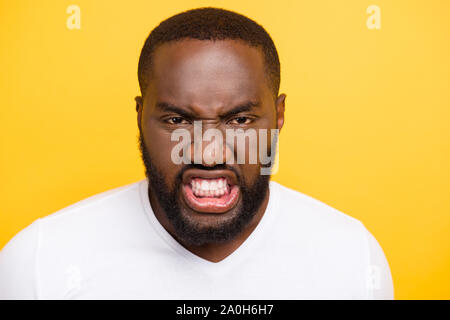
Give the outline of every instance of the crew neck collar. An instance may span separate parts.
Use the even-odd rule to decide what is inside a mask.
[[[145,179],[139,182],[139,191],[142,204],[146,215],[151,225],[160,238],[170,247],[180,255],[196,266],[202,268],[209,270],[223,270],[228,268],[237,263],[247,256],[251,255],[251,248],[255,246],[264,235],[265,231],[273,219],[277,211],[279,203],[279,192],[278,183],[271,181],[269,183],[269,200],[265,211],[262,217],[256,227],[243,243],[234,251],[222,260],[218,262],[212,262],[201,257],[193,253],[184,247],[176,240],[172,236],[160,223],[155,216],[150,204],[148,196],[148,180]]]

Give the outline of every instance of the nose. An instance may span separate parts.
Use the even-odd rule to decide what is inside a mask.
[[[207,167],[213,167],[217,165],[226,163],[233,155],[231,148],[227,144],[224,132],[216,128],[209,128],[205,127],[206,130],[202,133],[202,129],[198,130],[194,129],[194,139],[190,146],[191,158],[195,164],[200,164]]]

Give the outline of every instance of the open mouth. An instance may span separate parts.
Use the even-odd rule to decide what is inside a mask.
[[[195,211],[206,213],[223,213],[232,209],[237,203],[240,191],[239,186],[229,177],[225,176],[211,177],[211,174],[203,175],[197,175],[193,173],[186,177],[182,193],[185,201],[189,207]]]

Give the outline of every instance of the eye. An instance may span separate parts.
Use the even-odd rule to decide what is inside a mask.
[[[185,124],[189,122],[184,119],[185,118],[179,117],[172,117],[166,120],[169,124]]]
[[[232,124],[248,124],[252,122],[252,119],[248,117],[237,117],[233,119],[229,122]]]

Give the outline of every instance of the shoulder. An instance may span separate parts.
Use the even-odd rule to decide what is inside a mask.
[[[41,230],[56,229],[67,227],[72,231],[81,228],[85,228],[89,225],[94,225],[98,222],[108,219],[116,218],[128,212],[132,212],[141,207],[140,188],[147,181],[143,180],[102,192],[82,200],[46,216],[40,219]]]
[[[293,248],[299,248],[306,245],[317,253],[321,252],[325,255],[330,256],[338,255],[342,257],[347,257],[349,261],[357,257],[362,261],[369,262],[370,251],[374,248],[370,232],[361,221],[323,202],[301,192],[292,190],[272,181],[271,186],[271,190],[278,199],[278,207],[274,215],[277,229],[276,234],[281,235],[283,243]]]
[[[277,210],[274,214],[277,227],[276,240],[280,247],[289,248],[294,258],[299,253],[303,264],[306,258],[316,272],[322,269],[323,275],[327,274],[346,279],[350,282],[358,278],[363,295],[357,295],[375,299],[393,299],[392,279],[388,263],[380,245],[372,234],[361,221],[323,202],[301,192],[290,189],[275,182],[271,182],[271,191],[278,200]]]
[[[294,223],[308,224],[311,227],[315,227],[317,231],[324,229],[330,229],[343,231],[366,232],[365,228],[361,221],[329,205],[302,192],[291,189],[271,180],[271,191],[275,193],[279,203],[279,214],[283,215],[283,218]]]
[[[39,279],[43,278],[48,279],[56,277],[55,273],[51,274],[45,273],[65,268],[65,264],[76,259],[82,261],[84,255],[88,255],[91,260],[108,245],[119,245],[125,237],[119,238],[125,234],[134,234],[129,230],[135,230],[135,225],[142,225],[142,221],[132,217],[141,217],[141,201],[140,191],[146,186],[146,180],[137,182],[116,188],[100,193],[80,201],[47,216],[38,219],[15,235],[0,252],[0,299],[32,299],[40,296]]]
[[[141,201],[140,190],[147,181],[143,180],[130,184],[126,185],[103,192],[87,198],[46,216],[38,219],[22,230],[13,237],[0,252],[0,268],[10,264],[15,267],[20,264],[20,259],[32,259],[36,252],[42,248],[43,244],[49,244],[53,247],[63,247],[64,241],[69,241],[92,237],[100,233],[100,226],[102,232],[108,231],[113,225],[117,230],[117,226],[125,219],[121,217],[130,216],[141,208]]]
[[[39,239],[39,219],[38,219],[15,235],[5,246],[0,252],[0,299],[34,299],[36,290],[35,278],[36,262],[36,255]]]
[[[133,200],[137,200],[139,197],[139,189],[145,180],[140,181],[122,186],[99,193],[84,199],[57,211],[40,219],[42,224],[59,221],[66,219],[82,219],[84,215],[89,214],[89,218],[92,219],[96,215],[101,215],[102,213],[120,210],[124,206],[131,206]]]
[[[117,241],[118,237],[126,233],[134,234],[130,230],[136,229],[136,225],[142,225],[143,214],[141,193],[140,192],[147,180],[143,180],[130,184],[126,185],[103,192],[87,198],[40,219],[41,255],[47,251],[52,252],[59,252],[64,255],[64,251],[71,252],[76,252],[81,248],[86,251],[94,251],[103,245]]]
[[[115,212],[121,212],[123,208],[129,209],[135,205],[140,206],[140,197],[139,190],[146,181],[142,180],[137,182],[126,185],[97,194],[77,202],[46,216],[36,220],[18,233],[8,242],[1,252],[3,256],[11,251],[13,255],[19,254],[23,250],[31,250],[39,244],[39,239],[43,230],[51,226],[62,227],[67,226],[67,229],[73,229],[88,220],[94,222],[96,218],[104,218],[104,215],[114,215]],[[13,248],[21,248],[21,250],[13,250]],[[78,221],[79,223],[72,224]]]

